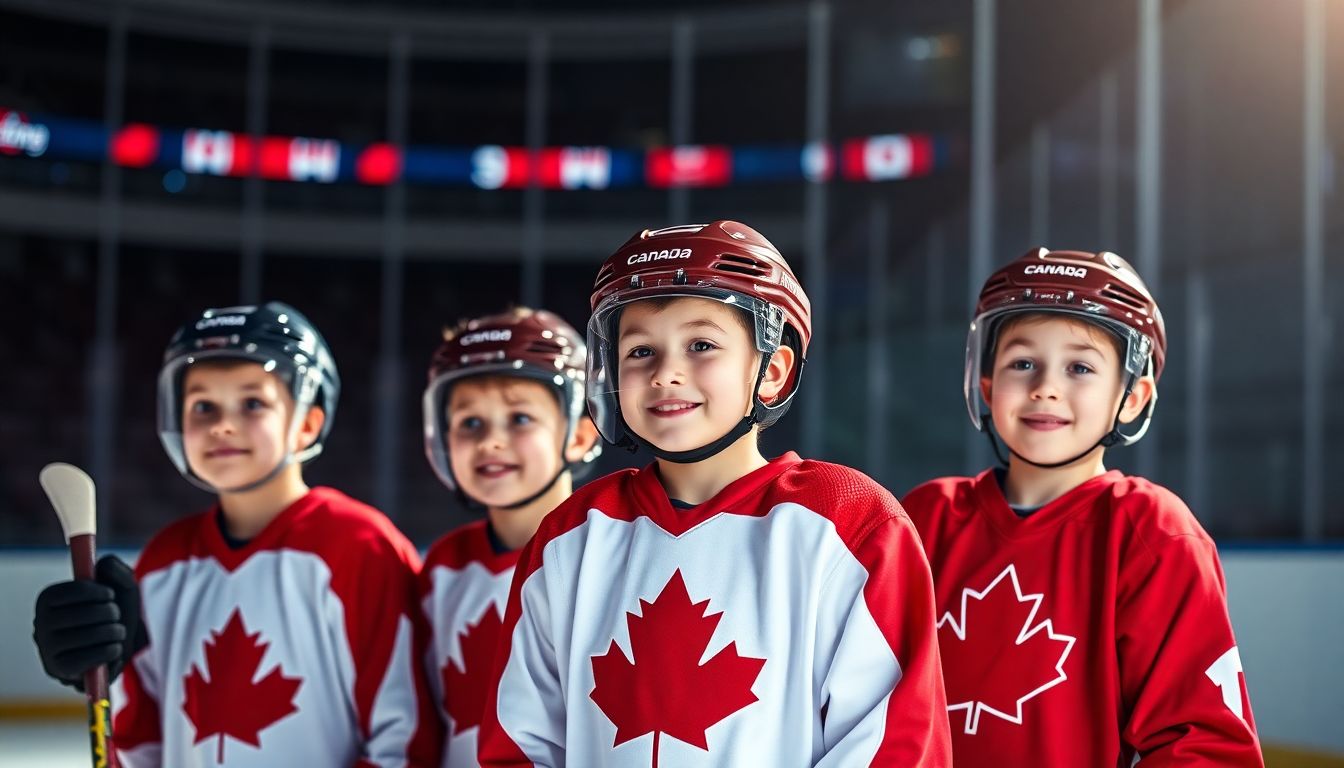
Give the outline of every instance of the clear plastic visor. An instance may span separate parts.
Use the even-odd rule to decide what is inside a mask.
[[[514,360],[444,372],[431,381],[422,395],[422,421],[425,453],[428,461],[439,480],[451,490],[457,490],[457,483],[452,472],[447,445],[450,418],[448,398],[453,384],[465,379],[489,375],[501,375],[531,379],[550,386],[559,398],[562,414],[567,418],[565,445],[571,440],[583,408],[582,389],[566,371],[548,372],[518,360]],[[585,463],[596,457],[585,457]]]
[[[297,432],[309,408],[313,405],[321,381],[316,368],[306,367],[303,374],[298,375],[294,364],[282,357],[261,352],[247,353],[234,349],[207,350],[178,357],[166,363],[159,373],[157,391],[157,424],[161,442],[170,459],[179,472],[198,485],[212,491],[218,490],[207,485],[191,470],[186,456],[183,435],[183,409],[185,401],[183,385],[188,367],[197,363],[210,360],[232,360],[258,363],[267,372],[276,374],[287,386],[295,404],[286,435],[287,444]],[[293,457],[302,463],[314,457],[322,450],[318,442],[297,454]]]
[[[1031,306],[1018,308],[1013,311],[991,311],[978,316],[971,324],[967,339],[965,365],[964,394],[970,418],[977,430],[984,430],[982,414],[988,410],[980,391],[980,379],[990,373],[982,369],[987,353],[995,346],[997,333],[1004,320],[1015,314],[1034,313],[1057,313],[1097,324],[1119,337],[1126,344],[1123,362],[1127,387],[1147,372],[1151,351],[1151,341],[1132,327],[1104,316],[1070,310]]]
[[[676,291],[669,291],[667,285],[654,285],[621,293],[604,301],[590,318],[587,328],[587,371],[586,388],[589,413],[603,438],[612,443],[618,442],[622,431],[616,366],[618,358],[620,311],[634,302],[651,299],[699,298],[712,300],[745,311],[752,319],[754,342],[758,352],[769,354],[777,350],[781,342],[783,329],[783,311],[769,303],[738,292],[710,285],[680,285]]]

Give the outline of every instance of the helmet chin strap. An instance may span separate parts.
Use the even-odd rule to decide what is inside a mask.
[[[1134,377],[1127,384],[1118,409],[1112,423],[1111,429],[1089,448],[1068,459],[1059,462],[1049,463],[1036,462],[1014,451],[1003,441],[1003,446],[1013,456],[1025,463],[1043,469],[1054,469],[1071,465],[1086,457],[1099,447],[1112,447],[1116,445],[1132,445],[1144,436],[1148,430],[1155,407],[1157,397],[1154,391],[1145,407],[1143,424],[1134,435],[1125,435],[1120,430],[1120,415],[1138,377]],[[984,432],[992,447],[996,457],[1003,466],[1007,467],[1009,463],[1000,446],[1001,441],[994,433],[991,414],[983,412],[980,422],[985,425]],[[1148,366],[1150,375],[1152,364],[1150,358]]]
[[[683,451],[668,451],[660,448],[641,437],[630,432],[626,433],[630,436],[632,451],[635,446],[643,446],[658,458],[675,463],[684,464],[699,462],[718,454],[750,431],[757,421],[753,408],[753,414],[744,417],[731,429],[721,437],[701,447]]]
[[[548,493],[563,476],[574,468],[574,463],[562,459],[562,463],[560,468],[546,484],[536,492],[517,501],[495,507],[502,510],[514,510],[527,506]],[[456,488],[455,492],[460,503],[471,511],[488,510],[490,506],[467,494],[463,489],[460,481],[455,481]]]
[[[224,489],[216,489],[221,493],[245,493],[256,489],[264,485],[269,482],[277,476],[287,467],[294,463],[295,457],[293,452],[286,452],[285,456],[272,470],[262,477],[252,482],[240,486]]]
[[[527,506],[542,497],[551,490],[564,474],[572,469],[572,463],[563,460],[559,471],[540,489],[534,493],[518,501],[505,505],[499,507],[499,509],[508,510],[514,510]]]
[[[565,447],[572,442],[577,431],[578,417],[571,415],[568,420],[565,439],[560,451],[560,468],[548,482],[536,492],[517,501],[495,508],[503,510],[515,510],[529,505],[549,492],[562,477],[584,463],[583,458],[576,462],[570,461],[565,457]],[[489,506],[470,496],[463,490],[461,481],[454,478],[454,483],[459,501],[469,510],[488,510]],[[564,398],[561,396],[561,408],[565,408]],[[447,470],[452,475],[451,463]]]
[[[718,454],[747,434],[759,420],[762,406],[758,394],[773,353],[762,353],[762,360],[751,395],[753,404],[751,412],[745,416],[726,433],[717,439],[698,448],[682,451],[668,451],[658,447],[635,433],[624,423],[625,437],[620,443],[632,451],[641,446],[647,449],[657,458],[675,463],[686,464],[702,461]]]
[[[189,472],[186,477],[200,487],[212,493],[229,493],[233,494],[250,492],[268,483],[296,461],[296,451],[286,450],[284,457],[278,462],[274,468],[257,480],[236,487],[220,488],[211,485],[202,479],[198,479],[194,472]],[[306,414],[307,410],[312,407],[311,403],[302,409],[296,406],[287,441],[292,442],[295,435],[302,422],[301,414]],[[305,453],[311,451],[311,447],[303,449],[300,453]],[[313,452],[309,458],[316,456],[318,452]]]

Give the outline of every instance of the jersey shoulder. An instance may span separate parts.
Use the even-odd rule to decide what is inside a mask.
[[[802,460],[773,479],[764,490],[762,502],[768,509],[787,502],[802,506],[831,521],[842,539],[852,545],[859,541],[880,524],[894,520],[903,525],[909,525],[910,521],[901,505],[890,492],[864,473],[851,467],[818,460]]]
[[[927,481],[917,486],[906,494],[901,500],[902,506],[917,524],[937,516],[968,510],[972,507],[975,487],[980,478],[974,477],[948,476]]]
[[[136,562],[135,574],[138,579],[173,564],[204,552],[205,544],[202,537],[203,526],[214,524],[213,517],[217,509],[213,507],[207,511],[193,514],[175,521],[161,529],[152,537],[141,552]]]
[[[418,570],[420,563],[419,554],[410,542],[381,511],[332,488],[314,487],[304,501],[308,507],[295,519],[285,537],[285,546],[312,551],[322,556],[330,562],[352,557],[358,559],[371,558],[408,563]]]
[[[440,567],[460,571],[473,563],[477,563],[493,573],[500,573],[514,566],[518,560],[519,551],[496,552],[486,520],[478,520],[463,525],[447,533],[434,542],[425,555],[423,572],[427,577],[429,570]]]
[[[591,481],[574,491],[567,499],[546,515],[534,537],[534,541],[549,541],[582,524],[586,520],[590,510],[599,509],[609,512],[628,508],[633,504],[631,486],[635,478],[642,472],[652,471],[647,468],[639,470],[628,468],[619,470]]]
[[[484,539],[488,544],[488,538],[485,532],[486,523],[483,519],[459,526],[434,541],[425,553],[424,564],[426,569],[436,566],[459,568],[477,558],[477,542]]]
[[[1150,547],[1161,548],[1174,541],[1195,541],[1212,546],[1212,540],[1184,501],[1172,491],[1143,477],[1121,475],[1108,486],[1102,497],[1116,514],[1122,516],[1125,526]]]

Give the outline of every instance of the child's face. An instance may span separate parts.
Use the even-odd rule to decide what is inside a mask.
[[[1069,318],[1033,316],[1006,323],[999,336],[990,377],[981,380],[982,392],[990,408],[995,429],[1013,452],[1041,465],[1068,460],[1092,448],[1111,428],[1120,407],[1124,377],[1117,341],[1102,329],[1084,321]]]
[[[502,507],[537,493],[560,472],[567,427],[556,395],[541,382],[511,377],[485,377],[464,380],[453,385],[447,407],[447,446],[453,475],[466,495],[488,507]]]
[[[639,436],[664,451],[694,450],[723,436],[750,411],[751,391],[761,360],[744,322],[743,312],[715,300],[699,298],[676,298],[665,304],[642,300],[626,307],[621,315],[617,347],[619,404],[627,426]]]
[[[217,489],[239,488],[257,481],[273,470],[285,457],[285,443],[294,404],[287,387],[273,374],[266,372],[259,363],[243,362],[230,364],[196,364],[186,370],[184,382],[183,438],[188,464],[195,474]],[[296,438],[296,442],[314,437],[305,428]]]

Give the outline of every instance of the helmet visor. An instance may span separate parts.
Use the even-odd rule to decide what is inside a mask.
[[[448,406],[452,385],[465,379],[490,375],[497,375],[531,379],[551,387],[558,398],[562,416],[566,419],[566,445],[576,428],[576,422],[582,412],[582,391],[573,377],[560,370],[546,371],[520,360],[503,361],[447,371],[432,379],[422,396],[422,424],[426,458],[438,478],[449,490],[457,490],[458,486],[451,468],[447,445],[450,417]],[[586,457],[585,462],[593,460]]]
[[[769,355],[778,349],[783,335],[783,313],[781,309],[765,301],[734,291],[706,284],[680,286],[675,291],[664,285],[631,290],[612,295],[601,303],[591,317],[587,329],[587,365],[586,388],[589,413],[603,438],[612,443],[618,443],[623,435],[623,419],[620,413],[618,370],[619,323],[622,310],[637,301],[652,299],[698,298],[712,300],[745,312],[750,317],[756,351]]]
[[[977,430],[985,430],[982,416],[988,405],[983,403],[980,386],[981,379],[991,375],[993,361],[987,358],[995,348],[998,333],[1004,321],[1013,314],[1034,313],[1053,313],[1073,317],[1099,326],[1115,335],[1124,343],[1124,353],[1122,363],[1126,378],[1126,388],[1146,372],[1150,360],[1152,343],[1148,338],[1130,326],[1103,316],[1067,309],[1059,309],[1046,306],[1024,306],[1006,310],[993,310],[976,317],[971,324],[967,338],[963,388],[965,400],[971,421]]]
[[[203,483],[191,469],[186,456],[183,435],[183,410],[185,402],[184,384],[188,367],[198,363],[214,360],[258,363],[264,371],[275,374],[287,387],[294,403],[286,440],[292,439],[314,401],[320,384],[320,375],[316,367],[306,367],[304,375],[296,376],[295,364],[283,357],[258,352],[246,352],[235,349],[201,350],[200,352],[175,357],[164,364],[159,373],[157,391],[157,423],[160,440],[169,458],[180,473],[199,485]],[[298,453],[295,458],[302,462],[315,457],[320,450],[320,442]]]

